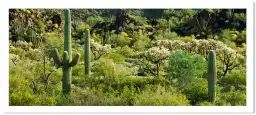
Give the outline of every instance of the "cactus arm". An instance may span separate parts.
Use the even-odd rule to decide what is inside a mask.
[[[90,32],[88,28],[86,31],[85,43],[84,46],[84,63],[85,71],[85,75],[90,75]]]
[[[216,93],[216,87],[217,75],[216,60],[216,55],[215,51],[210,51],[208,57],[208,98],[210,102],[214,102],[215,101]]]
[[[62,62],[59,54],[57,49],[55,47],[52,51],[52,56],[54,60],[54,62],[56,66],[56,67],[60,67],[62,64]]]
[[[71,67],[73,67],[79,62],[80,58],[80,54],[76,54],[76,56],[74,57],[69,65]]]

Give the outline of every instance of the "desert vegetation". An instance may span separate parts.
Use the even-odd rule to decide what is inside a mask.
[[[9,9],[9,105],[12,106],[246,106],[246,9]]]

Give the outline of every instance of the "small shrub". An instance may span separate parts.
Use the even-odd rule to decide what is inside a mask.
[[[167,88],[160,86],[155,86],[157,87],[153,87],[143,90],[139,96],[138,94],[138,97],[135,102],[135,105],[140,106],[185,106],[189,105],[189,102],[186,97],[182,94],[175,91],[175,89],[171,88]]]
[[[186,95],[186,96],[190,101],[191,105],[194,105],[200,103],[201,105],[201,102],[206,101],[208,98],[208,92],[207,87],[208,89],[208,83],[206,79],[202,78],[198,78],[184,88],[183,90],[182,88],[182,93]]]

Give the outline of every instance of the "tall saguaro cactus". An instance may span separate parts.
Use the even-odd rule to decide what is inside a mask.
[[[215,51],[210,51],[208,55],[208,98],[210,102],[214,102],[215,101],[216,93],[216,86],[217,76],[216,61],[216,55]]]
[[[90,32],[88,28],[86,31],[85,41],[84,46],[84,60],[85,74],[86,75],[89,77],[90,75]]]
[[[69,9],[65,9],[64,12],[65,19],[64,26],[64,46],[63,59],[62,61],[59,55],[58,51],[55,47],[52,51],[52,56],[54,60],[56,67],[61,67],[61,65],[63,70],[63,74],[62,83],[63,93],[66,94],[70,93],[71,87],[72,70],[72,66],[73,67],[78,63],[80,58],[80,54],[76,54],[76,55],[72,60],[72,54],[71,37],[71,20],[70,11]]]

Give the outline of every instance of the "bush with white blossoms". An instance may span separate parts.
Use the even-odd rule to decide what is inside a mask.
[[[167,58],[170,52],[169,51],[169,50],[163,47],[153,47],[149,49],[148,50],[141,53],[139,54],[141,55],[147,59],[148,60],[154,63],[158,63],[158,62],[163,60]]]
[[[90,40],[90,44],[91,52],[92,52],[94,56],[94,60],[97,60],[102,56],[108,53],[111,49],[111,45],[107,44],[106,43],[103,47],[100,43],[94,41],[93,39]]]
[[[143,59],[146,59],[146,61],[149,61],[155,64],[156,66],[156,75],[158,76],[159,74],[160,64],[164,62],[168,57],[170,52],[169,51],[169,50],[163,47],[153,47],[147,50],[148,51],[140,52],[139,55],[142,59],[141,61],[143,61]],[[152,71],[151,73],[153,73]]]
[[[216,50],[217,54],[218,54],[217,59],[220,60],[220,61],[222,65],[222,68],[221,66],[223,76],[225,76],[226,75],[228,71],[240,66],[241,64],[245,62],[245,57],[240,54],[234,50],[228,47],[224,47],[224,48]]]

